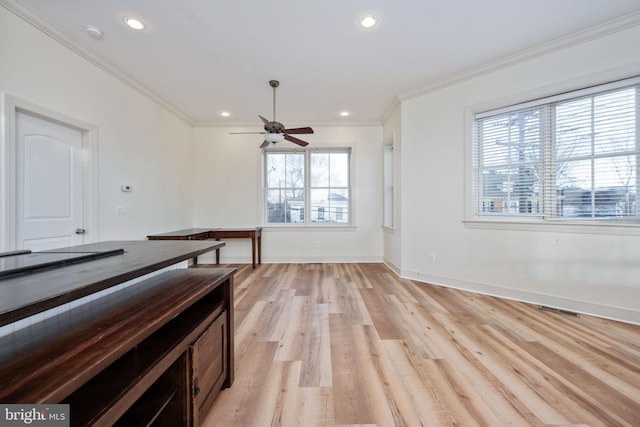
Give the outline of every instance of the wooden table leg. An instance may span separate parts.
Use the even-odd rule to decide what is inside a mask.
[[[258,235],[257,239],[258,251],[258,263],[261,264],[261,235]]]
[[[255,268],[256,266],[256,238],[254,233],[251,238],[252,242],[252,268]]]

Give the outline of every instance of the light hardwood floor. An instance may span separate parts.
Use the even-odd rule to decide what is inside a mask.
[[[220,392],[203,426],[380,426],[640,426],[640,327],[582,315],[577,317],[541,310],[536,306],[400,279],[383,264],[264,264],[254,270],[249,266],[239,266],[235,281],[235,333],[236,377],[232,388]]]

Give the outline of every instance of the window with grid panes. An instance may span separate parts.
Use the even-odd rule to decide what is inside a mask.
[[[265,194],[264,200],[265,224],[336,225],[349,225],[351,221],[351,199],[350,174],[351,150],[347,148],[288,149],[268,149],[263,151]]]

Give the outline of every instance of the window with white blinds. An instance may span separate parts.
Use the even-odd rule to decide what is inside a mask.
[[[639,128],[640,78],[634,78],[552,97],[498,110],[477,114],[474,124],[473,143],[472,201],[476,217],[515,217],[544,220],[558,220],[562,219],[630,222],[638,223],[637,196],[640,179],[636,170],[640,153]]]

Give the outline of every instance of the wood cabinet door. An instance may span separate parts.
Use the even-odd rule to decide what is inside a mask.
[[[226,377],[228,364],[227,358],[226,323],[226,310],[222,313],[200,337],[191,345],[192,369],[192,377],[193,415],[194,425],[197,426],[210,408]]]

